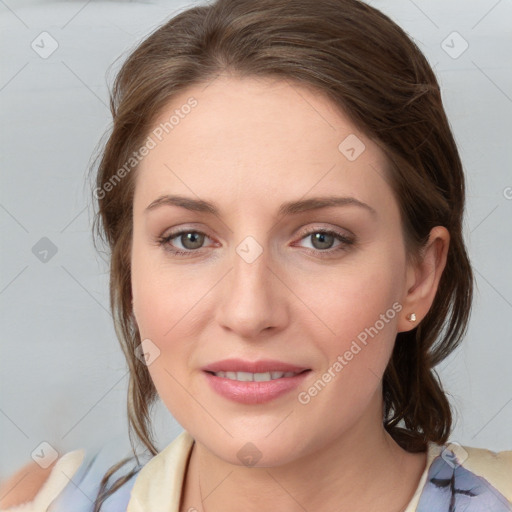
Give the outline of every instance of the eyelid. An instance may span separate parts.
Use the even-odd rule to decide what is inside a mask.
[[[346,228],[342,228],[333,226],[329,226],[318,224],[312,224],[314,225],[309,225],[300,231],[301,237],[312,234],[318,232],[324,232],[335,233],[340,236],[347,238],[355,238],[355,234]]]
[[[313,225],[312,227],[306,228],[301,229],[301,238],[310,234],[318,232],[332,232],[344,237],[348,238],[355,237],[354,233],[349,230],[345,228],[333,227],[327,227],[324,225]],[[196,229],[193,225],[189,226],[180,226],[174,229],[170,227],[171,231],[167,234],[163,234],[158,238],[165,238],[174,237],[185,232],[195,232],[206,236],[211,239],[213,238],[206,233],[206,232],[200,229]],[[345,231],[347,233],[346,235],[341,231]]]
[[[178,224],[174,226],[169,227],[163,231],[159,238],[165,238],[174,237],[181,234],[186,233],[192,232],[201,234],[206,236],[211,239],[215,239],[208,234],[209,230],[204,228],[202,223],[191,223],[189,224]]]

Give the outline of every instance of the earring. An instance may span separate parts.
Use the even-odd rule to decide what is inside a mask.
[[[408,315],[407,314],[406,319],[409,320],[410,322],[414,322],[416,321],[416,317],[415,313],[412,313]]]

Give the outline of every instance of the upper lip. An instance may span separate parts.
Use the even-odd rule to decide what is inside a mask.
[[[212,363],[202,368],[203,371],[216,372],[224,371],[225,372],[237,372],[264,373],[273,371],[282,372],[292,372],[297,373],[308,369],[308,368],[295,365],[276,360],[245,361],[240,359],[226,359]]]

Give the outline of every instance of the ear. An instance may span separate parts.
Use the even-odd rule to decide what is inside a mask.
[[[423,247],[419,256],[419,261],[409,261],[406,272],[406,283],[402,303],[403,307],[398,324],[398,332],[409,331],[418,325],[428,312],[434,300],[442,273],[445,267],[450,240],[449,230],[442,226],[436,226],[431,230],[427,244]],[[413,312],[417,320],[413,322],[405,317]]]

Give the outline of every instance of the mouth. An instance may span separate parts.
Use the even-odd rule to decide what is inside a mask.
[[[244,404],[261,404],[274,400],[283,395],[289,393],[301,384],[312,370],[309,368],[301,367],[278,361],[269,360],[253,362],[238,360],[224,360],[207,366],[202,369],[210,388],[217,394],[232,401]]]
[[[220,371],[216,372],[209,371],[205,372],[214,376],[240,382],[266,382],[279,379],[294,377],[310,370],[306,369],[298,372],[287,372],[279,371],[259,372],[255,373],[247,372]]]

